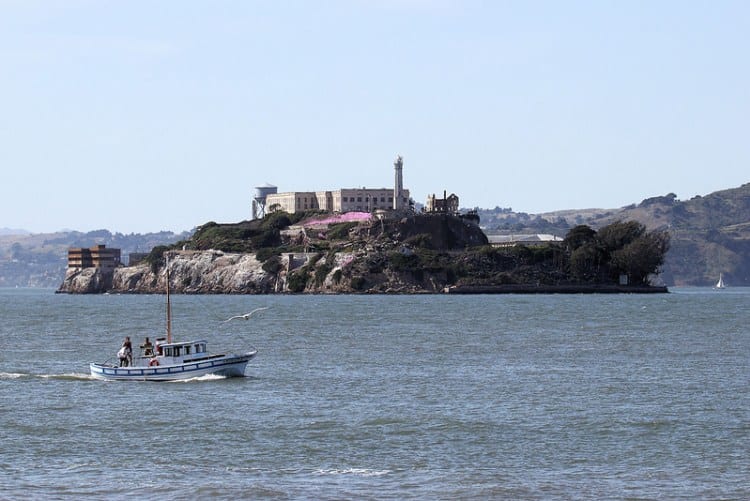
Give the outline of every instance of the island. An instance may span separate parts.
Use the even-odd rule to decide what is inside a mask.
[[[257,219],[227,224],[209,222],[198,227],[190,237],[174,244],[155,247],[138,262],[114,266],[69,266],[59,293],[163,293],[166,285],[165,253],[169,252],[170,286],[174,293],[196,294],[349,293],[391,294],[444,293],[638,293],[667,292],[666,287],[653,284],[670,244],[667,231],[650,230],[636,221],[616,221],[596,231],[585,225],[574,226],[561,241],[503,244],[491,244],[481,228],[476,214],[426,214],[405,210],[388,212],[351,212],[339,214],[322,211],[307,211],[291,214],[276,210]]]

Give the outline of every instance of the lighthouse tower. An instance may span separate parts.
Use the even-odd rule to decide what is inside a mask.
[[[395,181],[393,199],[393,210],[397,210],[402,209],[403,189],[403,159],[401,155],[397,155],[397,156],[394,162],[395,176]]]

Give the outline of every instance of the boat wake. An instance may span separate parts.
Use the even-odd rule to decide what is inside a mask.
[[[186,379],[166,381],[164,382],[171,383],[186,383],[195,382],[214,381],[228,379],[228,377],[222,375],[212,374],[208,374],[200,376]]]
[[[37,376],[44,379],[65,380],[69,380],[74,381],[79,380],[92,381],[97,380],[89,374],[77,373],[70,373],[68,374],[62,374],[40,375]]]
[[[71,380],[81,380],[90,381],[96,379],[91,376],[92,375],[79,373],[57,374],[43,374],[21,373],[0,372],[0,380],[12,380],[35,379]]]
[[[391,472],[388,470],[376,470],[365,468],[349,468],[347,469],[324,469],[316,470],[315,473],[319,475],[350,475],[366,477],[373,477],[386,475]]]

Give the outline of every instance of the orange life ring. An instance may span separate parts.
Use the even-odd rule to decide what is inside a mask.
[[[158,366],[159,364],[159,363],[158,359],[154,358],[152,358],[149,363],[150,368],[151,367],[154,366]]]

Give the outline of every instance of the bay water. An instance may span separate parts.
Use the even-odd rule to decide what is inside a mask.
[[[173,296],[174,335],[177,340],[206,339],[212,352],[259,349],[244,378],[205,377],[183,382],[106,382],[90,379],[87,363],[113,357],[126,334],[137,345],[165,334],[163,295],[57,295],[46,289],[0,289],[0,499],[121,499],[135,496],[148,499],[750,499],[750,289],[683,289],[654,295],[499,295]],[[270,307],[247,320],[223,321],[261,306]]]

